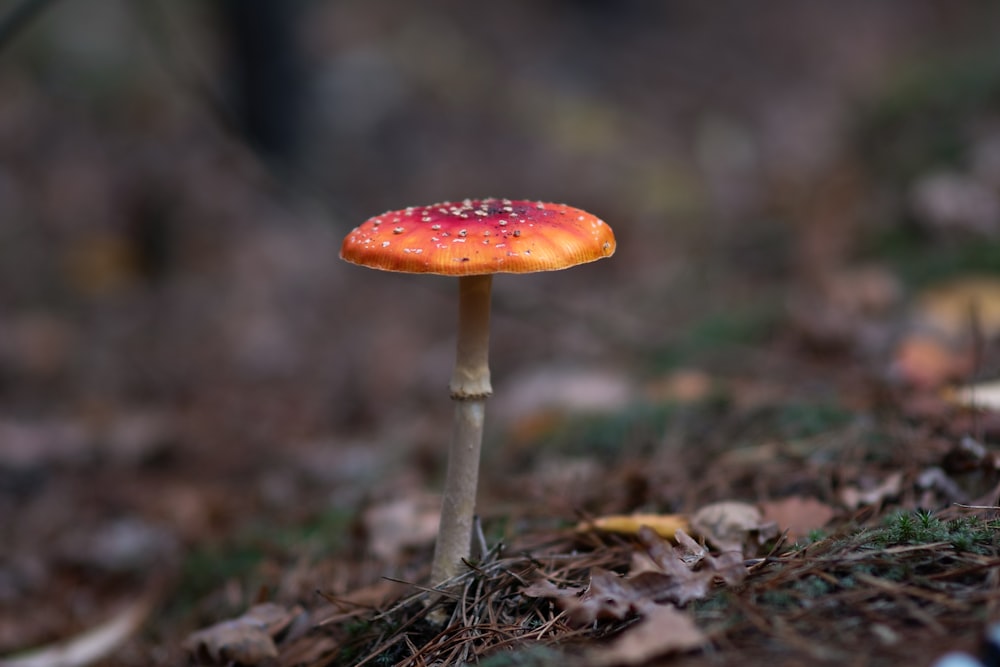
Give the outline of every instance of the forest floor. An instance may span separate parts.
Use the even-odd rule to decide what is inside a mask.
[[[300,173],[272,170],[224,128],[203,99],[199,67],[221,51],[195,9],[168,9],[187,41],[150,38],[141,10],[57,3],[0,63],[0,667],[180,665],[658,665],[930,664],[949,650],[975,652],[1000,614],[1000,68],[980,14],[927,0],[892,5],[774,2],[770,9],[584,2],[466,4],[439,0],[373,12],[367,3],[314,3],[303,38],[318,81]],[[443,278],[388,275],[339,262],[339,240],[368,214],[472,194],[567,200],[607,219],[619,238],[615,257],[564,273],[496,278],[491,353],[495,392],[488,405],[476,551],[466,572],[442,591],[427,590],[451,410],[446,389],[453,356],[454,285]]]

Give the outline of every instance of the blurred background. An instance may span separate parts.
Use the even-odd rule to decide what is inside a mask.
[[[339,261],[340,238],[371,215],[413,204],[490,196],[566,202],[604,217],[618,235],[614,258],[560,273],[497,277],[495,287],[489,456],[512,475],[527,470],[540,437],[563,411],[624,410],[695,394],[714,376],[790,378],[798,395],[841,393],[843,361],[863,361],[876,376],[890,376],[892,355],[908,293],[955,269],[1000,270],[1000,6],[988,0],[804,1],[545,0],[474,3],[452,0],[298,0],[5,2],[0,6],[0,182],[0,609],[23,615],[23,599],[59,599],[74,590],[75,606],[5,626],[0,649],[45,641],[77,625],[106,598],[81,584],[80,569],[116,580],[266,516],[286,525],[336,511],[335,528],[348,535],[357,508],[409,489],[436,488],[451,411],[445,388],[452,364],[455,284],[441,277],[388,275]],[[537,498],[567,513],[574,500],[541,490]],[[680,498],[647,490],[618,507]]]

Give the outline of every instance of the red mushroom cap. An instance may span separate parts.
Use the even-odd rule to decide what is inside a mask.
[[[561,269],[611,256],[617,246],[611,228],[599,218],[582,210],[561,204],[488,198],[451,203],[446,202],[384,213],[369,219],[350,232],[343,241],[340,255],[344,260],[372,268],[390,271],[458,276],[498,273],[525,273]]]

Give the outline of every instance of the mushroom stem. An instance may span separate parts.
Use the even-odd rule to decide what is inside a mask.
[[[492,394],[488,364],[489,342],[489,324],[492,275],[480,275],[464,276],[459,278],[459,316],[457,342],[456,362],[449,388],[453,399],[458,401],[487,398]]]
[[[432,567],[432,582],[437,585],[459,574],[463,559],[469,558],[486,400],[492,393],[488,364],[490,296],[492,275],[474,275],[459,277],[459,319],[455,368],[449,388],[455,404],[455,416],[444,489],[439,532]]]

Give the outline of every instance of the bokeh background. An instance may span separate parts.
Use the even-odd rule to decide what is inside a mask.
[[[829,370],[847,358],[873,360],[875,373],[886,372],[893,327],[857,329],[861,310],[899,306],[899,294],[957,263],[996,269],[1000,234],[1000,54],[995,43],[999,6],[987,0],[803,1],[548,0],[495,2],[365,0],[188,2],[49,2],[1,43],[0,62],[0,604],[11,629],[0,637],[0,649],[51,640],[100,609],[115,585],[89,589],[80,569],[116,582],[164,556],[218,539],[254,517],[279,517],[283,526],[336,508],[349,515],[366,502],[437,483],[449,429],[455,285],[445,278],[391,275],[346,265],[337,258],[341,237],[369,216],[413,204],[486,196],[562,201],[595,212],[614,228],[620,245],[613,259],[558,273],[496,279],[489,458],[513,476],[551,420],[551,410],[615,410],[692,389],[675,372],[694,365],[714,373],[800,377],[801,394],[839,392]],[[569,512],[565,491],[542,491],[536,501]],[[73,603],[22,615],[25,598]],[[507,488],[487,471],[485,488]],[[0,2],[0,16],[25,3]]]

